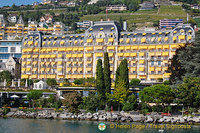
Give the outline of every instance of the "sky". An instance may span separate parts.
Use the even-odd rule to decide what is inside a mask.
[[[0,0],[0,7],[7,6],[7,5],[12,6],[14,2],[16,6],[17,4],[18,6],[23,4],[24,5],[25,5],[31,4],[36,1],[40,2],[43,0]]]

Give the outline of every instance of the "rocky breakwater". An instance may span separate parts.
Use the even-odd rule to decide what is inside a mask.
[[[32,111],[22,111],[18,110],[16,111],[7,113],[5,116],[8,117],[27,118],[46,119],[53,119],[72,120],[81,120],[100,121],[120,122],[133,122],[152,123],[159,123],[178,124],[187,124],[185,123],[194,124],[200,124],[200,116],[191,117],[191,116],[186,117],[178,116],[162,116],[156,113],[152,113],[149,115],[144,116],[143,114],[138,114],[136,115],[124,112],[105,112],[89,113],[91,112],[86,113],[82,113],[74,114],[66,111],[58,112],[57,112],[53,110],[45,110],[30,112]],[[1,115],[1,111],[0,113]]]

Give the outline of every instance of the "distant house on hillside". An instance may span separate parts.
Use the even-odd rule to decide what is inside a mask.
[[[154,2],[146,1],[142,3],[141,6],[140,10],[150,10],[155,8],[155,6]]]
[[[17,15],[15,14],[9,14],[8,18],[8,22],[12,23],[16,23],[17,21]]]
[[[31,4],[34,6],[38,6],[39,4],[40,3],[36,1]]]
[[[43,16],[40,18],[40,22],[52,23],[53,21],[53,16],[49,14],[45,14],[45,16]]]
[[[154,3],[157,5],[172,5],[170,1],[171,0],[154,0]]]
[[[163,19],[161,20],[160,21],[160,28],[173,28],[178,24],[183,24],[183,19]]]
[[[43,4],[51,4],[58,1],[59,0],[43,0],[42,3]]]
[[[194,9],[199,9],[199,6],[197,5],[192,5],[191,8]]]
[[[106,10],[111,11],[123,11],[127,10],[127,7],[124,5],[109,5],[111,6],[107,6],[106,9]]]

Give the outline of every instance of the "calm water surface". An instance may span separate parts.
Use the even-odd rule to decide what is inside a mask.
[[[98,124],[101,122],[82,121],[78,121],[60,120],[52,120],[32,119],[27,119],[7,118],[0,118],[0,133],[159,133],[159,131],[158,131],[161,127],[165,127],[165,129],[164,133],[200,133],[200,125],[195,125],[187,128],[181,129],[179,128],[169,129],[169,127],[171,128],[177,125],[165,125],[167,124],[157,125],[153,124],[153,125],[148,124],[136,123],[117,123],[105,122],[105,123],[107,127],[104,131],[100,131],[98,128]],[[144,128],[142,129],[137,129],[139,128]],[[116,126],[118,127],[116,130]]]

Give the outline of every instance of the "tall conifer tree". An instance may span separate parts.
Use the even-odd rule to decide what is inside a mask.
[[[105,90],[106,93],[110,93],[111,91],[111,82],[110,71],[110,67],[108,53],[106,53],[108,52],[104,53],[104,76]]]
[[[103,99],[104,96],[105,98],[105,92],[104,81],[104,77],[102,65],[102,60],[100,59],[99,58],[97,62],[96,73],[96,87],[98,95],[102,101]]]

